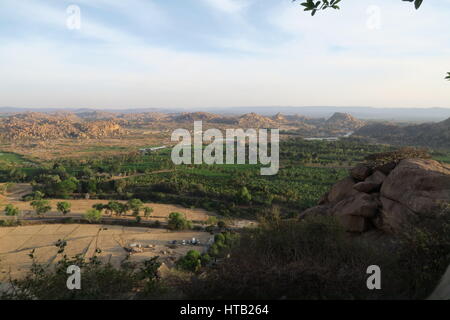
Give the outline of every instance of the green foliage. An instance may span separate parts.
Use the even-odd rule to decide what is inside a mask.
[[[97,203],[97,204],[92,205],[92,208],[96,210],[100,211],[104,210],[106,206],[105,205],[101,203]]]
[[[95,222],[99,222],[101,219],[102,215],[101,211],[94,209],[90,209],[84,214],[84,218],[90,222],[91,223]]]
[[[6,205],[6,206],[4,210],[5,215],[8,216],[15,216],[19,215],[20,209],[16,207],[11,204]]]
[[[307,1],[300,4],[305,7],[303,11],[311,11],[311,15],[314,16],[317,11],[320,10],[324,10],[330,8],[336,9],[340,9],[340,8],[337,4],[342,0],[327,0],[319,1],[309,0],[305,0]],[[297,0],[292,0],[295,1]]]
[[[115,268],[111,264],[102,262],[96,255],[87,260],[80,254],[70,258],[64,253],[67,242],[60,239],[55,245],[58,249],[58,262],[53,267],[49,264],[38,264],[34,250],[28,255],[32,261],[31,269],[24,278],[10,280],[8,289],[0,293],[0,300],[106,300],[149,299],[160,298],[164,292],[164,286],[157,272],[161,264],[157,261],[159,257],[155,257],[139,265],[124,262],[119,268]],[[67,277],[67,268],[72,265],[76,265],[81,268],[82,278],[81,290],[68,290],[66,285]],[[102,252],[98,249],[96,253]]]
[[[154,209],[150,207],[144,207],[144,216],[147,218],[149,218],[154,211]]]
[[[34,209],[35,210],[37,215],[40,215],[48,213],[52,209],[49,201],[45,200],[35,200],[30,203],[30,204]]]
[[[132,211],[134,216],[138,216],[140,211],[143,206],[143,202],[139,199],[132,199],[128,201],[128,206]]]
[[[341,0],[323,0],[319,1],[309,0],[305,0],[307,1],[301,3],[301,7],[302,5],[304,7],[304,11],[310,11],[312,16],[314,16],[315,15],[317,11],[331,8],[334,9],[340,9],[340,8],[337,4],[341,2]],[[414,2],[415,8],[418,10],[423,2],[423,0],[401,0],[403,1]],[[293,2],[298,1],[300,0],[293,0]]]
[[[189,250],[186,255],[178,260],[176,264],[177,268],[178,268],[185,271],[194,272],[198,272],[201,268],[201,267],[206,265],[211,261],[211,257],[207,254],[199,254],[201,253],[195,250]]]
[[[198,277],[188,284],[186,292],[191,299],[358,299],[424,299],[430,294],[450,262],[450,215],[443,215],[440,220],[429,226],[422,226],[396,238],[380,238],[374,242],[348,235],[334,217],[312,217],[305,220],[277,220],[261,223],[259,228],[246,230],[242,233],[240,241],[235,243],[231,248],[228,259],[223,259],[215,268],[207,270],[206,277]],[[383,273],[383,290],[367,290],[366,283],[367,277],[366,270],[369,265],[379,265]],[[222,235],[216,235],[216,243],[225,241]]]
[[[249,203],[252,199],[252,197],[250,193],[247,188],[248,187],[243,186],[238,194],[238,198],[244,203]]]
[[[169,214],[168,221],[168,228],[172,230],[182,230],[191,229],[192,227],[192,223],[186,219],[186,217],[181,213],[177,212],[173,212]]]
[[[36,190],[38,191],[33,191],[32,193],[25,196],[23,198],[24,201],[41,200],[45,197],[45,194],[43,192]]]
[[[240,238],[238,233],[228,232],[224,232],[215,235],[214,239],[214,243],[212,244],[208,250],[208,254],[212,257],[219,258],[226,256],[235,245],[239,242]]]
[[[65,202],[58,202],[57,204],[57,208],[58,212],[63,213],[61,214],[65,215],[71,211],[71,203],[67,202],[63,201]]]
[[[450,81],[450,72],[448,72],[446,78],[445,79]]]

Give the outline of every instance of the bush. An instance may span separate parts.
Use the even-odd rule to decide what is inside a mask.
[[[95,222],[97,222],[101,220],[102,214],[99,210],[94,209],[90,209],[85,213],[84,218],[90,222],[90,223]]]
[[[118,268],[113,267],[110,263],[104,264],[95,256],[86,261],[80,254],[70,258],[64,254],[66,241],[59,241],[55,244],[59,249],[57,254],[61,257],[53,268],[48,264],[38,264],[33,250],[29,255],[32,260],[32,268],[24,278],[10,280],[10,285],[6,287],[6,291],[0,292],[0,300],[101,300],[150,299],[160,298],[164,291],[163,284],[158,276],[157,272],[161,264],[157,260],[159,256],[143,262],[141,267],[135,264],[124,263]],[[80,267],[82,274],[82,283],[81,290],[67,290],[67,268],[72,265]]]
[[[173,212],[169,214],[168,223],[168,228],[171,230],[182,230],[191,229],[192,227],[192,223],[186,219],[184,215],[178,212]]]
[[[63,213],[61,214],[65,215],[71,211],[71,203],[65,202],[58,202],[57,204],[57,208],[58,212]]]
[[[45,200],[35,200],[30,203],[30,204],[35,210],[37,215],[39,215],[47,213],[52,209],[50,204],[49,201]]]
[[[194,250],[190,250],[186,255],[178,260],[176,264],[177,268],[178,268],[185,271],[194,272],[198,272],[201,268],[203,266],[209,263],[211,259],[211,257],[207,254],[200,254],[198,251]]]
[[[199,277],[186,284],[185,291],[189,299],[352,299],[424,299],[431,293],[450,262],[450,224],[448,220],[432,227],[412,230],[408,235],[403,235],[396,238],[381,238],[376,241],[352,236],[346,233],[333,217],[313,217],[303,220],[286,220],[262,222],[259,228],[244,230],[240,239],[227,250],[227,237],[223,234],[215,236],[215,243],[210,247],[209,255],[222,257],[229,251],[229,259],[223,259],[214,269],[209,269],[205,276]],[[368,290],[366,285],[367,277],[366,270],[369,265],[377,265],[382,269],[382,290]]]
[[[5,207],[4,212],[6,216],[15,216],[19,215],[20,210],[18,209],[20,208],[15,207],[11,204],[9,204]]]

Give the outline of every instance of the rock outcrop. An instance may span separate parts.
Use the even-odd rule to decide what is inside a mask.
[[[388,233],[395,233],[424,219],[436,217],[443,211],[441,206],[450,204],[450,165],[440,163],[431,159],[413,158],[400,159],[397,154],[382,154],[386,162],[374,161],[359,165],[350,171],[350,176],[340,181],[333,186],[328,194],[322,198],[318,206],[306,210],[299,216],[302,218],[313,215],[331,215],[336,217],[347,231],[361,233],[371,230],[378,230]]]
[[[81,139],[90,138],[94,139],[115,137],[125,135],[126,131],[116,120],[87,121],[69,114],[54,114],[52,115],[40,113],[25,113],[8,117],[2,124],[0,131],[0,136],[6,139],[15,141],[20,140],[39,140],[44,141],[65,138],[70,138]]]

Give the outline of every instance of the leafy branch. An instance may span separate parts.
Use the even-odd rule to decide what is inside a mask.
[[[328,9],[330,8],[339,10],[340,8],[337,4],[342,1],[340,0],[323,0],[319,1],[309,0],[305,0],[307,1],[301,3],[301,7],[302,5],[304,7],[304,11],[310,11],[312,16],[314,16],[315,15],[317,11],[322,10]],[[403,0],[401,1],[414,2],[415,8],[419,9],[423,2],[423,0]],[[298,1],[300,0],[293,0],[293,2]]]

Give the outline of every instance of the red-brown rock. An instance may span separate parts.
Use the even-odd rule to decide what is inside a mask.
[[[401,204],[417,214],[422,215],[434,216],[440,209],[441,203],[450,203],[450,166],[442,164],[434,160],[422,159],[408,159],[401,161],[393,171],[389,175],[384,182],[381,189],[381,195],[386,198],[393,200]]]
[[[331,203],[336,203],[346,198],[356,194],[358,192],[357,191],[353,189],[355,182],[351,177],[348,177],[338,182],[333,186],[328,194],[328,201]]]
[[[367,218],[372,218],[376,216],[378,212],[378,208],[380,207],[380,203],[377,198],[368,194],[364,193],[359,193],[354,196],[344,199],[334,206],[332,210],[333,214],[337,216],[346,215],[359,216]]]
[[[350,174],[355,180],[359,181],[363,181],[368,177],[371,175],[372,171],[368,166],[361,164],[357,166],[350,170]]]
[[[364,181],[365,182],[360,182],[354,185],[353,188],[358,191],[361,192],[366,193],[370,193],[375,192],[379,190],[381,185],[376,183]]]

